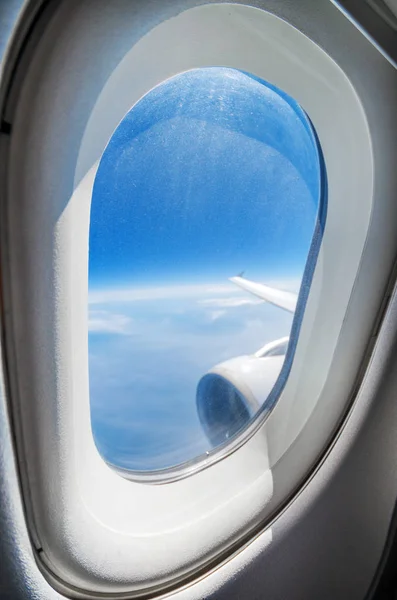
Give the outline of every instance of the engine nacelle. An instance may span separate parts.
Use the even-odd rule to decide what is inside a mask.
[[[268,397],[280,373],[283,364],[288,343],[287,337],[267,345],[255,354],[236,357],[218,364],[202,377],[197,386],[196,400],[199,419],[207,437],[214,447],[226,441],[236,434],[257,413]]]

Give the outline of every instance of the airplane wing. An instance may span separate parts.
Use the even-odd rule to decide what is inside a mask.
[[[265,301],[275,305],[289,312],[295,312],[298,295],[292,292],[288,292],[269,287],[260,283],[251,281],[239,275],[235,277],[230,278],[231,281],[244,290],[249,292]]]

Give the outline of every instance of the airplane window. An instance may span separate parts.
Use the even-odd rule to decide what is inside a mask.
[[[207,67],[184,72],[167,80],[147,93],[125,116],[113,134],[101,158],[95,180],[92,197],[89,246],[89,356],[92,429],[98,449],[108,463],[130,471],[149,471],[173,467],[207,454],[238,435],[254,416],[266,409],[275,384],[288,375],[286,356],[291,361],[304,305],[299,292],[304,277],[306,290],[310,284],[309,273],[319,249],[313,251],[313,239],[321,237],[322,171],[319,145],[308,117],[296,101],[276,87],[248,73],[225,67]]]

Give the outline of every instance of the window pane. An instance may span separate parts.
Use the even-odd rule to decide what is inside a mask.
[[[191,70],[169,79],[146,94],[125,116],[112,136],[102,156],[96,176],[92,197],[89,256],[89,347],[92,426],[97,447],[108,463],[137,472],[171,467],[205,454],[236,436],[259,411],[267,409],[274,400],[273,387],[288,375],[285,357],[291,362],[302,310],[294,314],[305,267],[307,284],[312,264],[306,265],[310,249],[310,263],[316,259],[321,230],[319,223],[322,177],[320,152],[310,121],[298,104],[281,90],[247,73],[228,68],[216,67]],[[299,310],[305,305],[299,298]]]

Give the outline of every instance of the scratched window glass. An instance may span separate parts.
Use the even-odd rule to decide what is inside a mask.
[[[271,410],[288,376],[324,224],[324,171],[318,142],[308,117],[298,103],[280,89],[252,75],[231,68],[214,67],[191,70],[168,79],[144,95],[123,118],[110,139],[100,161],[93,186],[89,240],[89,364],[92,428],[98,450],[108,463],[124,470],[142,472],[172,468],[213,452],[234,440],[257,414]]]

